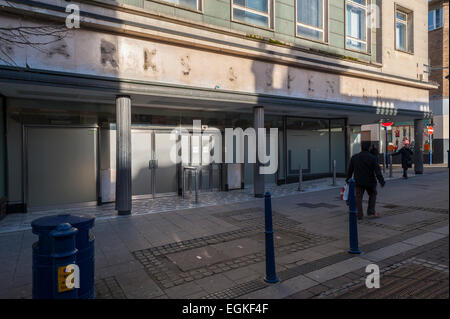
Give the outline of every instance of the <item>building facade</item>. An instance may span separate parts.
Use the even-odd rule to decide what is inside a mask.
[[[415,128],[421,127],[430,116],[429,91],[438,87],[428,79],[424,65],[428,63],[428,5],[425,1],[307,0],[157,0],[110,0],[74,1],[44,0],[0,1],[0,28],[39,28],[73,22],[79,8],[80,26],[68,30],[63,38],[47,43],[32,34],[32,46],[4,41],[0,50],[0,79],[2,138],[0,156],[3,173],[0,188],[7,199],[10,212],[35,210],[55,206],[116,202],[118,213],[130,213],[132,198],[151,198],[157,196],[180,196],[184,179],[182,173],[184,165],[200,164],[199,184],[201,189],[224,191],[245,187],[254,187],[255,196],[263,196],[264,185],[296,182],[300,164],[305,178],[331,176],[334,160],[339,174],[345,173],[349,157],[359,151],[360,140],[376,138],[362,134],[364,126],[392,120],[414,123]],[[230,127],[239,139],[239,129],[278,128],[276,139],[267,135],[267,150],[277,145],[276,173],[261,175],[258,169],[262,163],[249,163],[250,152],[245,151],[244,160],[227,163],[223,160],[231,149],[230,145],[219,148],[211,143],[214,132],[220,137]],[[415,159],[417,173],[422,171],[422,154],[418,153]],[[196,122],[203,138],[195,138],[196,127]],[[415,138],[418,149],[422,149],[421,138]],[[210,164],[207,157],[222,159]],[[184,133],[173,138],[174,129]],[[187,147],[176,148],[181,139]],[[248,136],[241,145],[247,150]],[[240,147],[237,141],[232,148]]]
[[[443,1],[429,1],[429,54],[431,70],[429,76],[431,80],[439,84],[439,88],[430,91],[430,108],[433,113],[434,134],[432,139],[433,163],[448,163],[449,137],[449,79],[448,81],[449,70],[449,0]]]

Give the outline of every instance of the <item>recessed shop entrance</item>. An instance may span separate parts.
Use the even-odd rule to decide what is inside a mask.
[[[171,130],[156,130],[145,128],[134,128],[132,131],[132,192],[134,198],[140,198],[152,196],[170,196],[177,195],[178,191],[177,174],[177,166],[175,162],[171,160],[170,154],[175,147],[176,141],[170,139]]]

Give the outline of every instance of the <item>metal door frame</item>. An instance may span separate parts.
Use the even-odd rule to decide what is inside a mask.
[[[101,154],[100,149],[100,131],[98,125],[66,125],[22,124],[22,200],[25,206],[25,212],[37,211],[41,211],[49,209],[62,208],[71,208],[91,206],[96,206],[99,204],[100,196],[100,158]],[[95,129],[97,134],[95,153],[96,160],[95,167],[96,189],[96,201],[67,204],[43,206],[39,206],[31,208],[28,206],[29,200],[28,160],[28,150],[27,128],[44,128],[67,129],[73,128],[78,129]]]
[[[167,128],[147,125],[141,125],[132,125],[130,130],[139,130],[146,131],[150,132],[151,136],[151,153],[150,158],[151,160],[156,159],[156,134],[163,132],[170,132],[177,127],[173,126]],[[155,185],[152,185],[153,173],[151,173],[152,176],[150,182],[151,194],[133,195],[132,198],[137,200],[142,199],[152,199],[166,197],[178,196],[179,181],[178,180],[178,167],[175,163],[175,167],[177,174],[176,181],[177,185],[177,189],[173,192],[161,193],[157,193],[154,189]]]

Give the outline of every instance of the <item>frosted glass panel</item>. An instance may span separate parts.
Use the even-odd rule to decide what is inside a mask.
[[[345,134],[344,127],[345,123],[344,120],[331,120],[331,161],[336,160],[337,173],[345,173],[346,168],[345,165]]]
[[[171,161],[170,157],[170,153],[171,149],[175,146],[176,141],[170,140],[170,133],[161,133],[155,132],[155,150],[156,158],[158,161],[158,167],[156,170],[156,193],[168,193],[177,192],[177,173],[176,164]]]
[[[97,178],[97,130],[85,128],[27,128],[28,200],[28,206],[33,207],[89,202],[97,200],[96,182]]]
[[[132,139],[131,137],[132,145],[132,195],[144,195],[152,193],[151,186],[151,172],[149,168],[149,162],[151,159],[151,130],[132,130]]]
[[[318,174],[330,172],[329,151],[329,135],[328,120],[302,119],[288,119],[287,142],[287,170],[289,176],[298,175],[298,169],[300,161],[305,174]]]

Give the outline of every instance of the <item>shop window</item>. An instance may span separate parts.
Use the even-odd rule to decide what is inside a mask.
[[[287,139],[286,143],[287,153],[286,163],[288,176],[298,176],[298,172],[299,164],[301,164],[303,172],[306,176],[310,174],[315,175],[326,174],[330,173],[330,133],[329,120],[321,119],[293,118],[287,118]]]

